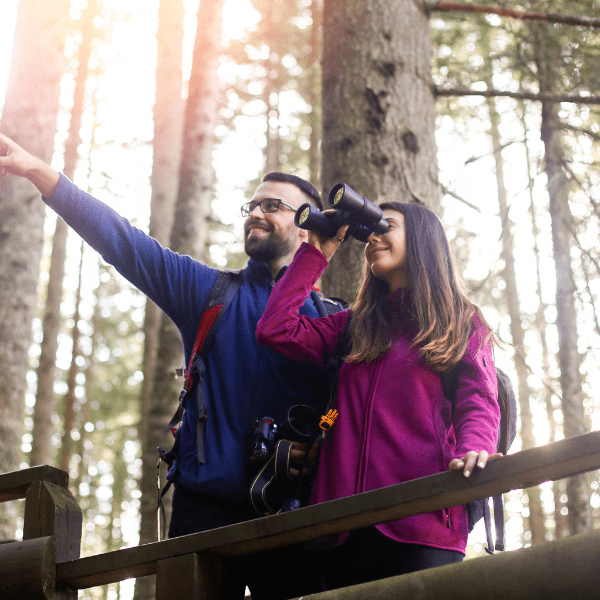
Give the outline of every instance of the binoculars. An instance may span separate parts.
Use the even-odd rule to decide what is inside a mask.
[[[326,237],[333,237],[342,225],[349,225],[345,239],[351,236],[366,244],[369,236],[374,233],[383,234],[388,230],[389,224],[383,217],[382,210],[373,203],[357,194],[354,190],[344,183],[338,183],[332,187],[328,195],[328,203],[336,212],[326,215],[309,203],[302,204],[297,210],[294,220],[297,227],[318,233]]]

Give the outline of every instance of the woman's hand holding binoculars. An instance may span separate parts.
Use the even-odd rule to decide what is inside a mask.
[[[315,231],[309,231],[309,236],[308,241],[324,254],[328,262],[330,261],[335,252],[343,241],[344,241],[349,225],[342,225],[333,237],[327,237]],[[323,214],[330,214],[336,212],[333,209],[325,210]]]

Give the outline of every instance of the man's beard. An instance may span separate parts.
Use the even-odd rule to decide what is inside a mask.
[[[249,238],[246,232],[245,243],[245,251],[248,256],[260,262],[269,262],[278,259],[291,253],[294,248],[294,244],[293,240],[284,237],[272,228],[268,229],[268,236],[264,238]]]

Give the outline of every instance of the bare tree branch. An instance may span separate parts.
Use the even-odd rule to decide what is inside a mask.
[[[600,141],[600,134],[584,128],[578,127],[564,123],[563,122],[562,129],[567,130],[578,133],[581,133],[590,137],[596,141]]]
[[[511,9],[501,6],[490,6],[460,2],[430,0],[425,2],[425,7],[428,12],[462,12],[492,14],[517,19],[579,26],[596,28],[600,28],[600,18],[564,14],[548,12],[547,13],[517,10]]]
[[[585,96],[570,94],[566,94],[562,95],[558,94],[540,93],[521,91],[517,92],[505,91],[491,89],[482,91],[464,88],[444,88],[437,86],[433,86],[433,92],[436,97],[465,96],[500,97],[508,97],[520,99],[538,101],[559,103],[564,102],[571,102],[577,104],[590,104],[595,105],[600,104],[600,96]]]
[[[442,189],[443,193],[448,195],[463,203],[469,207],[475,210],[481,214],[481,210],[475,205],[458,195],[454,192],[442,185]]]

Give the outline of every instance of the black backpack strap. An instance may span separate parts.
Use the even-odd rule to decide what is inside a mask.
[[[324,356],[324,364],[327,374],[329,385],[329,400],[324,414],[321,418],[320,426],[323,431],[327,431],[331,426],[337,417],[337,410],[333,409],[333,405],[335,400],[339,375],[340,370],[351,348],[350,318],[347,322],[341,336],[337,342],[331,357]]]
[[[325,317],[340,311],[344,309],[344,302],[338,299],[331,299],[325,297],[314,289],[310,292],[310,296],[315,304],[320,317]]]
[[[498,402],[501,414],[501,421],[499,430],[498,451],[505,455],[516,434],[516,422],[517,414],[516,397],[509,377],[500,369],[496,367],[498,386]],[[489,497],[470,503],[470,513],[469,532],[477,521],[483,515],[487,541],[486,553],[493,554],[494,550],[503,551],[505,546],[504,537],[504,511],[502,495],[492,497],[494,509],[494,518],[496,542],[493,544],[491,515],[489,505]],[[455,368],[441,375],[444,394],[451,403],[453,419],[458,383],[458,371],[456,366]],[[479,504],[483,509],[481,513],[475,506]]]
[[[504,515],[503,498],[501,494],[497,496],[493,496],[494,514],[496,538],[495,546],[495,550],[504,551],[505,547],[504,532]]]
[[[494,548],[492,532],[491,519],[489,501],[489,497],[482,499],[483,505],[483,515],[486,533],[487,545],[485,549],[488,554],[494,554]]]

